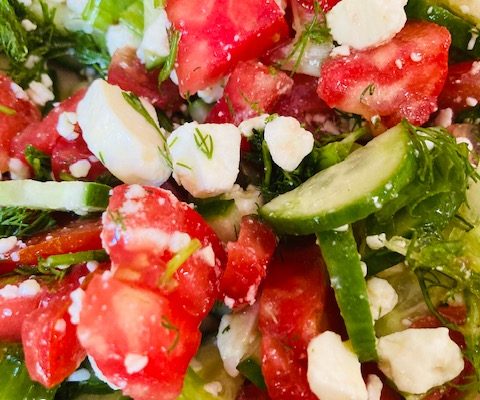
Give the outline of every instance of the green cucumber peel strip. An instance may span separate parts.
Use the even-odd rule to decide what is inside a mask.
[[[261,390],[266,390],[266,386],[264,378],[262,372],[260,364],[256,359],[250,357],[241,361],[237,366],[237,370],[246,378]]]
[[[352,345],[353,349],[358,356],[361,362],[377,360],[375,329],[368,299],[366,282],[362,272],[361,263],[352,229],[348,227],[346,231],[334,230],[317,233],[317,237],[330,278],[331,284]]]

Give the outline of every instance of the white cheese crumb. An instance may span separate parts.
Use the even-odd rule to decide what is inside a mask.
[[[394,288],[389,283],[387,280],[374,277],[367,280],[367,286],[368,298],[373,318],[375,321],[392,311],[398,302],[398,296]]]
[[[220,81],[213,85],[197,92],[197,95],[204,101],[208,104],[211,104],[217,102],[223,95],[224,89],[226,82],[225,78],[220,80]]]
[[[330,53],[330,57],[345,56],[349,56],[351,53],[350,47],[347,45],[342,45],[340,46],[334,47]]]
[[[15,248],[18,242],[17,238],[15,236],[11,236],[9,237],[0,239],[0,254],[3,254],[9,252]]]
[[[12,91],[15,95],[17,99],[25,100],[29,100],[27,95],[21,86],[13,82],[12,82],[10,86],[10,87]]]
[[[225,296],[224,299],[224,303],[228,308],[233,309],[233,308],[235,304],[235,300],[227,296]]]
[[[147,64],[159,58],[168,56],[170,52],[170,48],[168,34],[168,30],[171,25],[166,12],[163,8],[162,10],[156,10],[157,14],[154,20],[145,28],[142,40],[138,48],[137,53],[138,58],[145,64]]]
[[[8,284],[1,288],[0,291],[0,297],[4,297],[3,298],[8,300],[9,299],[17,298],[18,296],[18,286],[9,284]]]
[[[24,65],[27,69],[31,69],[42,59],[38,56],[33,54],[28,56],[24,64]]]
[[[472,31],[471,34],[471,38],[467,46],[467,50],[472,51],[475,47],[479,35],[476,31]]]
[[[98,268],[99,264],[97,261],[88,261],[86,264],[86,266],[89,272],[93,272]]]
[[[470,72],[471,75],[477,75],[480,71],[480,61],[474,61],[472,64],[472,66]]]
[[[360,265],[362,272],[363,277],[366,277],[368,272],[368,268],[366,263],[362,261],[360,261]]]
[[[62,318],[61,318],[57,320],[54,326],[54,329],[56,332],[63,333],[66,331],[66,321]]]
[[[366,243],[369,248],[373,250],[378,250],[384,247],[385,246],[386,238],[386,234],[384,233],[380,233],[382,234],[367,236],[366,239]]]
[[[147,356],[138,354],[130,353],[128,353],[125,358],[124,363],[124,365],[128,374],[131,374],[136,373],[141,371],[145,368],[148,363],[149,360]]]
[[[67,140],[71,141],[76,139],[79,137],[79,133],[75,131],[75,126],[77,123],[77,114],[74,112],[62,112],[59,116],[56,129],[60,136],[61,136]]]
[[[126,199],[140,199],[146,196],[147,192],[146,191],[142,186],[137,184],[134,184],[129,186],[125,194]]]
[[[344,232],[348,231],[349,226],[350,225],[346,224],[344,225],[343,225],[334,229],[334,231],[340,232]]]
[[[247,138],[251,137],[253,134],[253,130],[260,131],[258,132],[263,132],[266,124],[266,119],[270,116],[267,114],[264,114],[245,120],[240,123],[238,127],[242,135]]]
[[[205,391],[216,397],[220,394],[223,389],[223,387],[221,383],[217,381],[213,381],[204,385],[203,388]]]
[[[452,125],[453,119],[453,111],[451,108],[448,108],[440,110],[434,122],[435,125],[438,126],[446,128]]]
[[[119,49],[126,47],[131,47],[135,49],[139,46],[140,42],[140,38],[131,30],[126,26],[122,24],[118,24],[116,25],[111,25],[108,29],[105,36],[106,43],[108,52],[111,56]]]
[[[177,253],[178,252],[187,246],[191,241],[192,240],[190,236],[186,233],[175,231],[170,238],[169,246],[169,250],[173,253]]]
[[[86,159],[82,159],[77,161],[69,166],[69,170],[72,176],[76,178],[82,178],[87,177],[89,172],[91,168],[91,166],[90,162]]]
[[[379,367],[384,374],[393,381],[400,391],[415,394],[421,394],[436,386],[441,385],[455,378],[464,369],[464,362],[461,350],[457,344],[450,339],[448,328],[442,327],[431,329],[408,329],[382,337],[378,341],[377,347],[379,358]]]
[[[28,166],[21,160],[17,158],[10,158],[9,160],[8,167],[10,172],[10,176],[12,180],[19,180],[28,179],[30,176],[30,170]]]
[[[215,254],[211,245],[209,245],[197,251],[195,254],[203,259],[208,266],[213,267],[215,266]]]
[[[308,346],[308,364],[307,377],[310,388],[317,397],[323,400],[367,400],[368,396],[367,389],[362,377],[360,363],[357,357],[353,352],[341,339],[339,335],[330,331],[325,331],[311,340]]]
[[[420,62],[423,58],[422,54],[417,52],[412,52],[410,55],[411,60],[414,62]]]
[[[78,288],[70,293],[70,298],[72,302],[68,308],[68,312],[70,316],[71,322],[72,324],[76,325],[79,323],[80,315],[85,295],[84,289]]]
[[[67,379],[68,382],[81,382],[86,381],[90,379],[90,372],[86,369],[84,368],[80,368],[71,374]]]
[[[7,308],[5,308],[2,313],[3,316],[6,317],[11,317],[13,315],[13,311],[11,309]]]
[[[37,25],[30,20],[28,19],[23,19],[21,22],[22,27],[28,32],[33,31],[36,29],[37,29]]]
[[[265,125],[264,138],[268,146],[272,158],[275,163],[286,171],[291,171],[295,170],[306,156],[313,150],[314,140],[312,133],[302,128],[298,120],[292,117],[278,117]]]
[[[381,398],[381,393],[383,388],[383,384],[379,377],[378,376],[373,374],[369,374],[367,378],[367,384],[368,400],[380,400]]]
[[[53,83],[50,78],[47,74],[42,74],[40,82],[36,81],[30,82],[29,87],[26,92],[30,99],[36,104],[40,106],[44,106],[48,101],[52,101],[55,97],[53,93],[52,88]]]
[[[402,68],[403,70],[403,61],[400,59],[396,59],[395,64],[397,67],[397,68],[401,70]]]
[[[467,97],[466,100],[466,104],[470,107],[474,107],[478,104],[478,100],[475,98],[471,97]]]
[[[41,287],[39,283],[34,279],[27,279],[19,284],[18,289],[18,295],[21,297],[25,297],[34,296],[41,292]]]

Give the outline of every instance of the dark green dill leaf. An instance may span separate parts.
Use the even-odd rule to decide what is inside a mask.
[[[33,175],[34,179],[42,181],[47,181],[52,179],[51,164],[51,160],[50,156],[31,145],[28,145],[25,150],[25,158],[27,162],[31,167],[33,171]]]
[[[161,146],[157,146],[159,153],[162,158],[169,167],[171,169],[173,169],[173,163],[170,155],[168,150],[167,149],[168,145],[165,143],[164,142],[163,149]]]
[[[199,128],[195,128],[194,139],[196,144],[199,149],[208,159],[212,159],[213,155],[214,147],[213,139],[211,135],[207,133],[205,136],[202,132],[201,132]]]
[[[172,132],[174,128],[172,122],[168,116],[167,116],[163,110],[157,109],[156,109],[159,125],[167,131]]]
[[[108,261],[109,258],[107,254],[104,250],[91,250],[82,252],[63,254],[50,256],[38,262],[38,268],[52,268],[60,266],[70,266],[76,264],[84,263],[90,261],[96,261],[101,262]]]
[[[4,105],[0,104],[0,113],[10,116],[12,116],[16,115],[16,110],[13,109]]]
[[[456,123],[466,123],[476,125],[480,124],[480,104],[474,107],[470,107],[463,110],[456,115],[455,120]]]
[[[175,349],[178,344],[180,337],[180,333],[179,328],[172,323],[168,318],[168,317],[164,315],[161,320],[162,327],[172,332],[174,332],[175,336],[172,342],[172,343],[167,350],[168,354],[169,353]]]
[[[29,50],[27,46],[26,32],[20,23],[21,19],[18,19],[11,1],[7,0],[3,0],[0,4],[0,46],[8,58],[18,63],[24,63],[27,57]]]
[[[173,29],[169,30],[169,38],[170,50],[169,54],[165,60],[161,69],[158,76],[158,80],[159,84],[166,80],[169,76],[174,67],[175,62],[177,57],[179,41],[180,41],[181,33]]]
[[[188,165],[184,163],[180,162],[176,162],[176,166],[177,165],[183,168],[190,170],[193,170],[191,169],[193,168]]]
[[[17,207],[0,207],[0,238],[15,236],[19,238],[26,238],[41,232],[47,231],[55,226],[56,222],[51,211],[39,210],[34,210]]]

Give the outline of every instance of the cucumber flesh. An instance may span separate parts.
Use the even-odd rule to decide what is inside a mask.
[[[90,212],[102,211],[107,207],[108,203],[110,187],[106,185],[90,182],[73,181],[55,182],[51,181],[47,182],[42,182],[31,180],[14,180],[0,182],[0,207],[23,207],[33,209],[68,211],[72,211],[80,215]]]
[[[364,147],[352,153],[343,161],[317,174],[295,189],[277,197],[258,210],[261,216],[265,219],[280,233],[307,234],[333,229],[360,220],[377,211],[387,202],[397,197],[400,190],[413,180],[415,175],[416,159],[414,152],[414,146],[410,138],[407,126],[400,124],[371,141]]]
[[[326,231],[317,234],[322,254],[328,270],[332,287],[354,351],[362,362],[377,359],[374,324],[369,303],[366,282],[362,272],[361,262],[351,227],[344,231]]]

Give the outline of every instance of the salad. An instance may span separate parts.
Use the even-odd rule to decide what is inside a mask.
[[[480,176],[477,168],[480,142],[480,2],[472,0],[0,0],[0,342],[0,400],[130,399],[139,400],[311,400],[478,399],[480,395]]]

